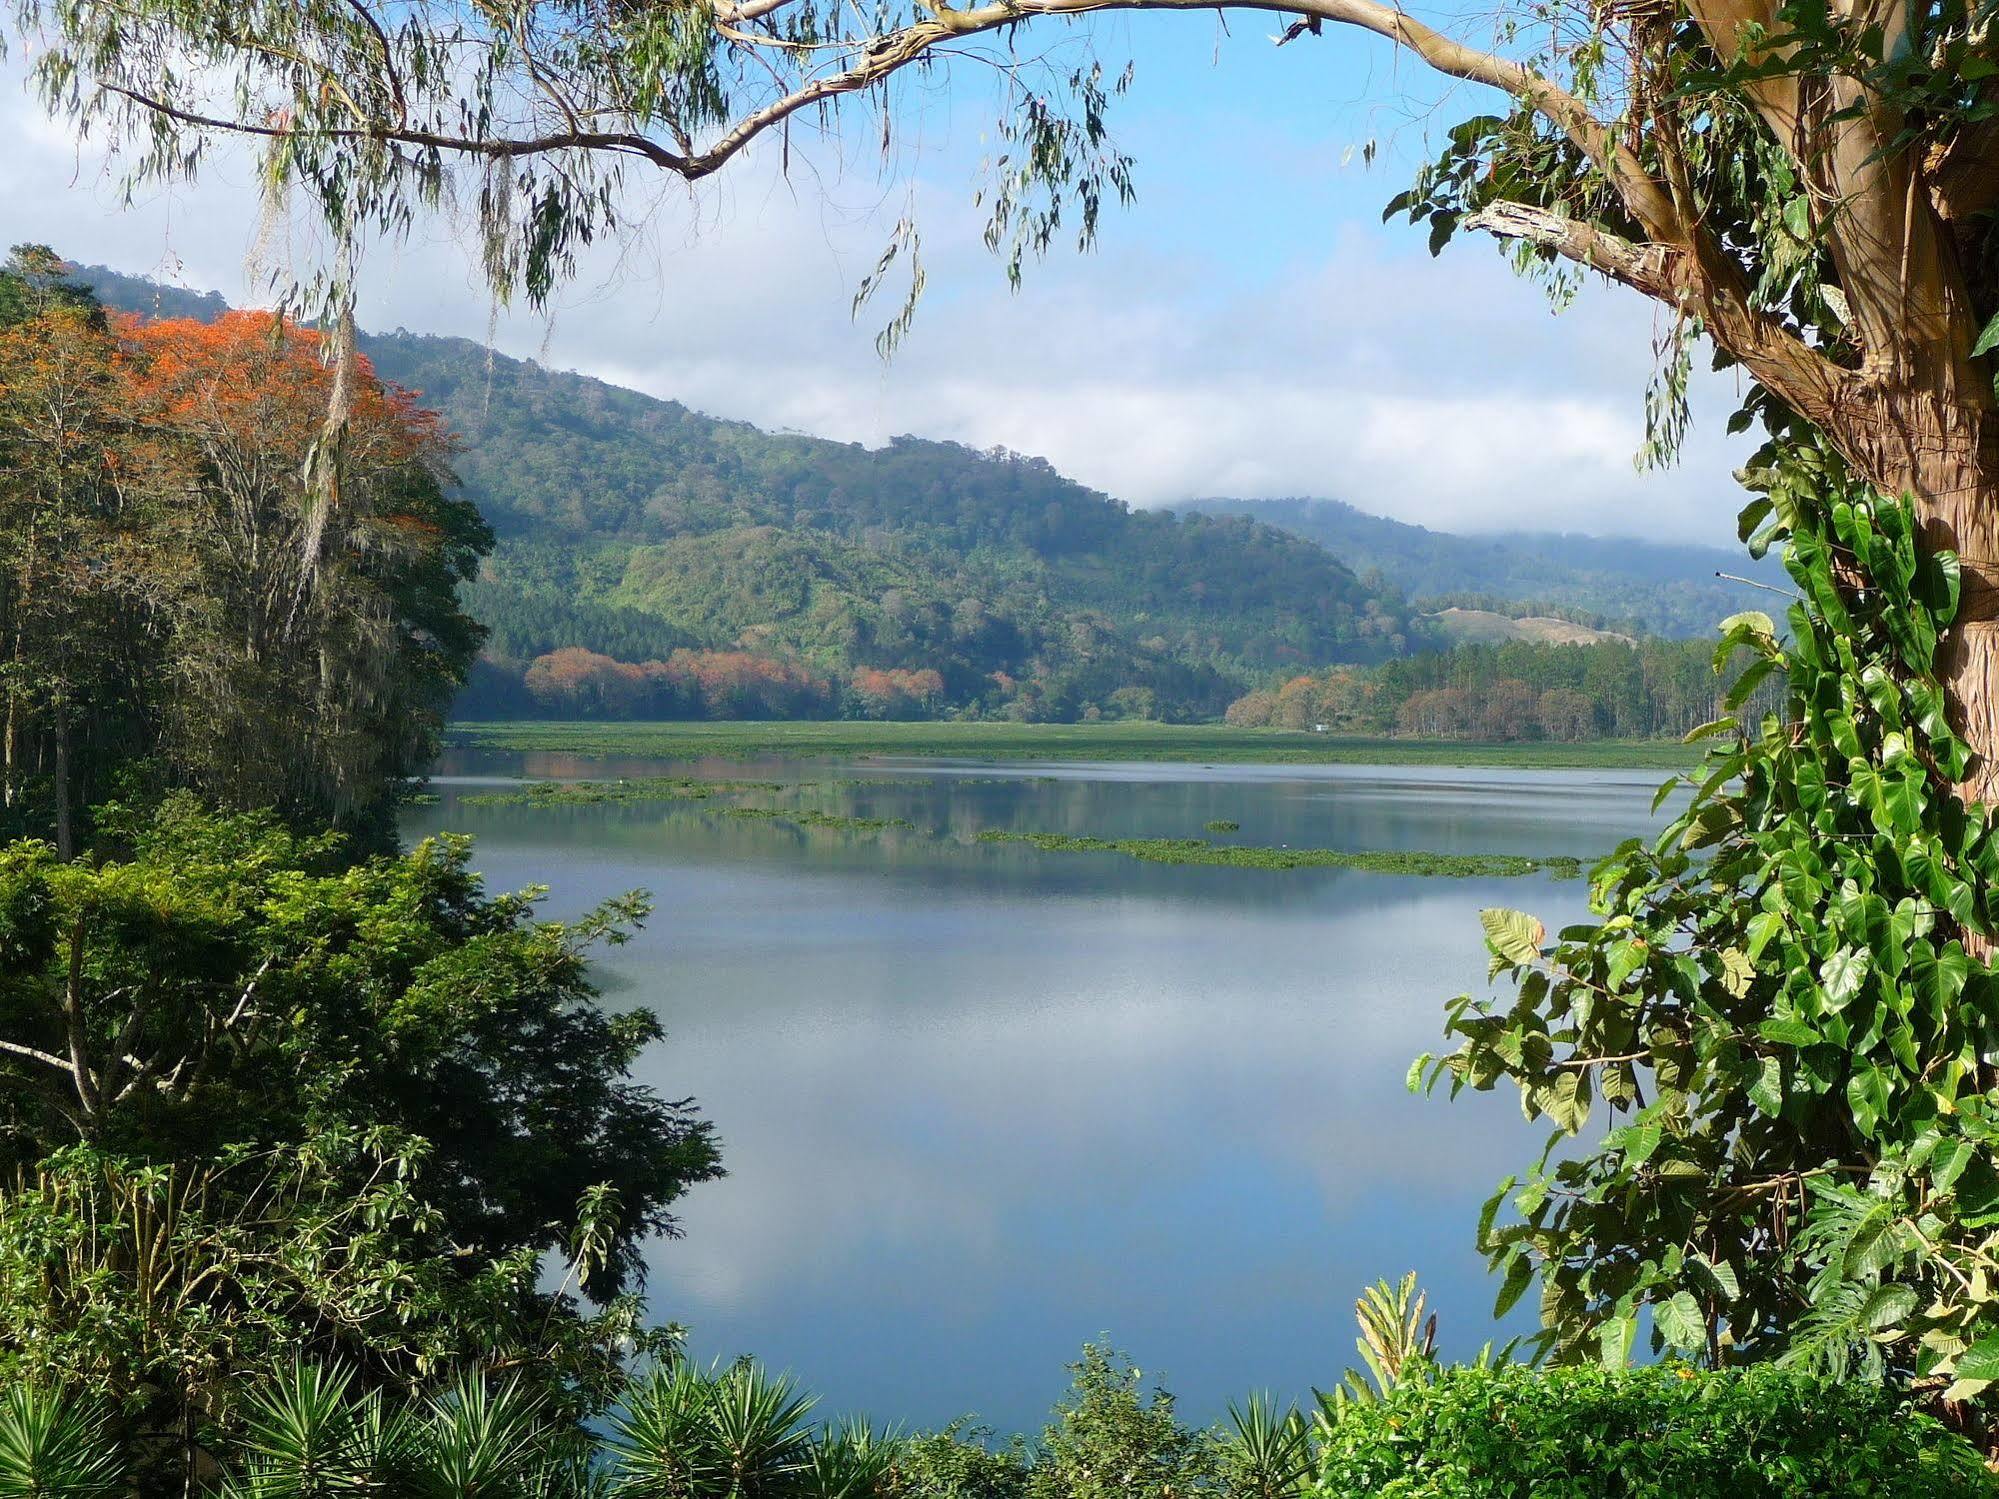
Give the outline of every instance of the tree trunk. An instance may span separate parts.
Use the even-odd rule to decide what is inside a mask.
[[[1974,755],[1957,790],[1965,801],[1999,806],[1999,414],[1928,394],[1888,390],[1841,412],[1833,436],[1862,476],[1889,494],[1912,494],[1926,547],[1956,552],[1962,565],[1958,614],[1941,640],[1937,668],[1949,696],[1954,723]],[[1966,948],[1989,963],[1999,948],[1990,938],[1966,933]]]
[[[59,702],[54,717],[54,803],[55,837],[58,857],[67,862],[74,857],[74,831],[71,811],[70,734],[66,702]]]

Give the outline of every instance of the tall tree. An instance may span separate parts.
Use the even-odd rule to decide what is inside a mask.
[[[192,783],[240,804],[310,810],[352,824],[380,823],[395,782],[428,762],[449,696],[462,681],[482,632],[458,607],[455,587],[470,576],[491,535],[469,502],[446,493],[450,442],[437,419],[409,393],[378,381],[364,358],[348,373],[339,486],[321,494],[305,479],[341,374],[318,333],[263,314],[233,311],[211,321],[117,319],[132,421],[174,443],[186,463],[191,553],[207,617],[204,627],[182,631],[172,658],[177,690],[165,729],[169,754]]]
[[[13,822],[29,799],[30,778],[47,781],[48,827],[65,858],[75,849],[75,803],[96,761],[134,751],[147,700],[148,663],[160,620],[178,591],[180,570],[143,537],[161,542],[174,524],[158,507],[163,450],[156,437],[131,425],[119,352],[94,301],[64,283],[52,255],[38,247],[25,247],[0,272],[0,584],[5,726],[0,728],[0,799]]]
[[[357,359],[343,374],[317,334],[268,315],[230,314],[216,321],[109,319],[44,247],[20,247],[0,274],[0,797],[13,827],[51,833],[65,855],[75,850],[79,809],[142,773],[239,806],[270,806],[383,834],[399,782],[429,760],[447,701],[463,680],[482,634],[456,598],[491,537],[472,505],[447,491],[449,443],[436,418]],[[307,480],[334,389],[345,381],[340,485],[324,493]]]

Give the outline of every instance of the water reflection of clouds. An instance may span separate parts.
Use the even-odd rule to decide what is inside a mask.
[[[1371,1278],[1421,1269],[1452,1346],[1467,1352],[1486,1336],[1492,1290],[1469,1244],[1475,1207],[1498,1178],[1540,1145],[1510,1096],[1418,1100],[1402,1087],[1413,1054],[1438,1045],[1443,1002],[1485,974],[1475,909],[1493,903],[1530,905],[1555,925],[1579,910],[1581,886],[1192,869],[984,848],[924,851],[900,862],[864,839],[756,844],[702,817],[585,807],[577,816],[494,808],[478,858],[499,886],[545,880],[558,915],[635,885],[655,891],[659,913],[642,937],[609,959],[618,995],[659,1009],[670,1037],[645,1066],[675,1096],[692,1092],[719,1125],[730,1178],[697,1189],[683,1205],[687,1238],[658,1248],[653,1285],[659,1313],[691,1323],[699,1356],[754,1350],[830,1393],[834,1406],[931,1423],[976,1407],[1007,1427],[1034,1423],[1080,1340],[1108,1327],[1142,1362],[1163,1361],[1198,1419],[1254,1386],[1301,1395],[1349,1362],[1352,1296]],[[1230,790],[1251,817],[1282,818],[1291,787],[1238,785]],[[1643,789],[1630,792],[1630,821],[1643,825]],[[992,788],[947,787],[951,802]],[[1600,787],[1579,798],[1595,821]]]
[[[993,925],[1013,935],[939,990],[903,955],[852,962],[845,955],[782,959],[727,1007],[661,998],[674,1033],[662,1082],[696,1089],[718,1113],[733,1176],[689,1204],[689,1237],[661,1254],[662,1283],[690,1303],[675,1313],[707,1327],[804,1288],[868,1296],[930,1319],[996,1316],[1027,1295],[1047,1297],[1036,1270],[1056,1273],[1063,1301],[1091,1307],[1094,1319],[1161,1340],[1191,1306],[1236,1303],[1239,1311],[1298,1295],[1341,1302],[1369,1275],[1466,1259],[1470,1205],[1533,1141],[1508,1098],[1420,1101],[1401,1086],[1410,1057],[1434,1040],[1451,983],[1482,972],[1476,930],[1459,898],[1443,895],[1254,933],[1128,902],[1115,920],[993,909]],[[1370,1249],[1370,1268],[1328,1285],[1332,1238]],[[1460,1319],[1482,1316],[1484,1291],[1453,1306]],[[1377,1219],[1387,1201],[1400,1224]]]

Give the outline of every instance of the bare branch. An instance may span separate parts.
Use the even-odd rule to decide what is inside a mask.
[[[1658,300],[1671,301],[1675,294],[1669,269],[1670,253],[1663,245],[1637,245],[1586,222],[1565,217],[1547,208],[1512,202],[1498,202],[1466,218],[1464,227],[1482,230],[1500,238],[1524,240],[1547,249]]]
[[[71,1063],[49,1052],[30,1046],[0,1039],[0,1051],[39,1061],[67,1075],[72,1072]]]
[[[665,169],[691,176],[688,159],[637,132],[564,131],[521,140],[462,137],[388,126],[316,130],[313,136],[330,140],[357,140],[424,147],[481,158],[504,159],[533,156],[568,150],[601,151],[642,157]],[[262,125],[189,111],[120,85],[100,81],[97,87],[177,122],[201,128],[271,139],[288,139],[296,133],[292,128]]]

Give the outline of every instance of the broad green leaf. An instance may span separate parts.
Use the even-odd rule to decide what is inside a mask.
[[[1781,914],[1770,911],[1761,911],[1751,918],[1747,925],[1748,946],[1747,955],[1752,962],[1758,958],[1771,940],[1782,932],[1785,924]]]
[[[1910,956],[1911,970],[1920,998],[1934,1009],[1941,1010],[1954,1003],[1963,990],[1970,974],[1971,962],[1959,942],[1952,938],[1940,953],[1925,943],[1915,945]]]
[[[1959,1139],[1946,1139],[1939,1144],[1932,1156],[1930,1164],[1930,1185],[1936,1193],[1947,1193],[1977,1154],[1976,1148],[1970,1142]]]
[[[1757,1077],[1747,1090],[1750,1101],[1758,1110],[1767,1116],[1775,1117],[1781,1113],[1784,1101],[1783,1072],[1781,1061],[1772,1055],[1761,1059]]]
[[[1780,1044],[1798,1047],[1814,1045],[1822,1039],[1817,1032],[1804,1022],[1793,1019],[1772,1018],[1759,1023],[1757,1030],[1760,1037]]]
[[[1599,1330],[1599,1358],[1606,1368],[1622,1368],[1627,1365],[1635,1337],[1635,1316],[1618,1316],[1604,1323]]]
[[[1734,1267],[1726,1260],[1710,1260],[1704,1255],[1697,1255],[1689,1262],[1699,1275],[1722,1300],[1731,1302],[1740,1297],[1740,1284]]]
[[[1493,1316],[1495,1320],[1503,1318],[1519,1300],[1533,1280],[1533,1265],[1531,1259],[1523,1252],[1512,1259],[1494,1305]]]
[[[1645,963],[1650,953],[1644,943],[1635,938],[1628,938],[1612,946],[1608,959],[1606,981],[1609,988],[1614,991],[1621,988],[1630,975]]]
[[[1889,1089],[1887,1081],[1879,1068],[1870,1062],[1857,1068],[1849,1079],[1846,1092],[1849,1106],[1862,1133],[1870,1137],[1889,1106]]]
[[[1956,1361],[1951,1371],[1958,1380],[1992,1381],[1999,1378],[1999,1332],[1978,1338]]]
[[[1663,1137],[1662,1127],[1657,1122],[1649,1122],[1639,1125],[1634,1125],[1624,1132],[1624,1151],[1629,1165],[1642,1165],[1650,1159],[1657,1149]]]
[[[1501,908],[1488,908],[1479,913],[1488,945],[1494,955],[1515,966],[1525,966],[1537,962],[1546,939],[1546,927],[1537,919],[1523,912]]]
[[[1870,1294],[1859,1315],[1860,1324],[1871,1330],[1881,1330],[1903,1322],[1917,1307],[1919,1299],[1915,1290],[1906,1284],[1891,1283],[1879,1286]]]
[[[1834,1011],[1842,1010],[1858,995],[1868,976],[1870,961],[1865,950],[1845,948],[1837,952],[1820,967],[1820,976],[1826,1002]]]
[[[1682,1289],[1667,1301],[1656,1304],[1654,1308],[1655,1324],[1665,1341],[1672,1347],[1687,1351],[1699,1351],[1707,1346],[1707,1324],[1701,1309],[1692,1294]]]

